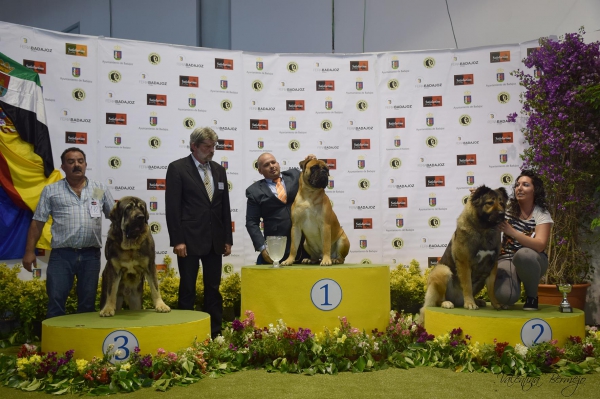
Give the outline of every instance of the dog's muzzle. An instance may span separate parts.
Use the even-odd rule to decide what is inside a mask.
[[[144,214],[138,214],[130,218],[129,223],[125,224],[124,229],[124,233],[126,238],[134,238],[140,235],[143,230],[146,223]]]
[[[328,171],[325,169],[320,169],[320,170],[312,172],[309,178],[309,181],[310,185],[316,188],[323,188],[327,187],[329,178],[328,175]]]

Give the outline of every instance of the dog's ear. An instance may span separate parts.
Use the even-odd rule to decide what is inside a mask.
[[[149,214],[146,202],[140,199],[140,204],[142,207],[144,211],[146,225],[148,222],[149,218]]]
[[[302,171],[304,171],[306,166],[306,165],[310,160],[305,159],[301,161],[300,160],[299,165]]]
[[[470,199],[472,204],[476,206],[479,206],[482,200],[483,196],[493,190],[484,185],[481,186],[480,185],[472,195]]]
[[[506,190],[504,187],[500,187],[495,190],[503,199],[505,203],[506,202],[507,202],[509,198]]]
[[[120,223],[122,216],[121,202],[123,199],[116,201],[109,215],[109,217],[112,223]]]

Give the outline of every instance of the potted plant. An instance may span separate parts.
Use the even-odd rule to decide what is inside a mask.
[[[558,298],[562,298],[554,285],[558,283],[585,284],[589,282],[593,273],[591,258],[584,248],[591,237],[590,220],[597,214],[598,198],[594,196],[596,188],[600,186],[600,158],[597,153],[600,142],[600,114],[590,92],[600,84],[600,42],[585,44],[583,37],[584,31],[582,27],[578,33],[567,34],[557,40],[541,37],[538,47],[524,59],[524,63],[533,73],[518,69],[511,73],[518,78],[524,90],[521,96],[521,113],[525,118],[525,124],[522,130],[530,146],[523,154],[523,168],[533,169],[540,175],[546,189],[548,208],[554,221],[547,250],[549,261],[548,272],[542,281],[550,286]],[[514,113],[508,117],[515,121],[518,114]],[[542,296],[540,292],[540,303],[544,303]]]

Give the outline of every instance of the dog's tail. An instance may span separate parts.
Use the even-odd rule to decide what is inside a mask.
[[[436,306],[440,306],[444,300],[448,283],[452,276],[452,272],[448,266],[442,264],[438,264],[433,269],[429,275],[428,280],[427,289],[423,306],[420,310],[420,318],[419,320],[420,324],[424,325],[424,313],[426,307]]]

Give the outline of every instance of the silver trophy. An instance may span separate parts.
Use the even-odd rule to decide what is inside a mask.
[[[567,294],[571,292],[572,288],[572,285],[567,283],[561,283],[556,285],[559,292],[563,293],[563,299],[559,307],[560,312],[565,313],[573,313],[573,310],[570,304],[567,299]]]
[[[273,261],[273,265],[270,267],[277,268],[281,267],[279,261],[283,258],[285,251],[286,246],[287,238],[286,236],[268,236],[266,241],[266,245],[267,251],[269,255]]]

